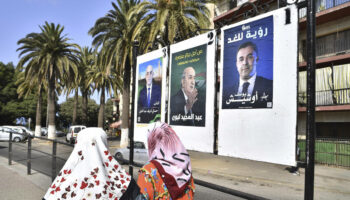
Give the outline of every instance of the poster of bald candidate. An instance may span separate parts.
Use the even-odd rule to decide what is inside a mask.
[[[207,51],[207,44],[205,44],[177,52],[172,54],[171,67],[170,107],[170,111],[169,120],[171,125],[192,126],[198,126],[202,127],[205,126],[206,96],[206,79],[207,57],[206,59]]]
[[[223,62],[223,80],[222,109],[239,109],[262,108],[273,108],[273,102],[273,37],[274,33],[273,20],[273,15],[265,18],[228,29],[224,31]]]

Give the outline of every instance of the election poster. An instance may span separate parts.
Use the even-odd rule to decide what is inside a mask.
[[[224,31],[224,41],[223,47],[224,51],[223,68],[223,88],[222,109],[243,109],[266,108],[273,108],[273,101],[273,41],[274,30],[273,23],[273,16],[269,16],[258,20],[228,29]]]
[[[177,52],[172,54],[171,67],[172,71],[171,76],[171,85],[170,92],[171,96],[170,103],[170,125],[195,126],[205,126],[206,85],[206,52],[207,44],[206,44]]]
[[[219,112],[218,131],[218,154],[223,155],[253,160],[288,165],[296,165],[296,158],[297,94],[297,72],[298,10],[295,5],[291,5],[221,28],[221,59]]]
[[[167,48],[161,48],[163,49],[156,50],[137,57],[136,80],[136,87],[134,117],[135,115],[134,124],[135,134],[134,136],[136,141],[141,141],[146,142],[147,134],[147,128],[148,124],[158,121],[165,121],[165,107],[166,81],[166,72],[167,68],[168,58]]]
[[[137,103],[138,107],[137,108],[137,123],[146,123],[155,122],[158,118],[160,121],[161,100],[162,66],[161,68],[163,59],[160,57],[139,64],[139,72],[138,70],[139,75],[137,92],[138,96]]]
[[[168,122],[177,133],[187,149],[209,152],[213,152],[214,117],[215,73],[215,57],[216,39],[216,33],[212,31],[175,44],[170,46],[169,89],[168,116]],[[199,141],[195,143],[192,141]]]

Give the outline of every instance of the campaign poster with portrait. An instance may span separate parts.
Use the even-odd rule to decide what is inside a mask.
[[[221,53],[220,92],[219,108],[218,131],[218,154],[222,155],[292,166],[296,164],[297,96],[297,73],[298,67],[297,63],[298,49],[298,9],[294,4],[230,25],[221,28]],[[250,83],[244,95],[242,84],[238,83],[241,79]],[[242,77],[238,70],[237,63],[242,62]],[[251,85],[255,86],[249,89]]]
[[[171,67],[172,74],[171,72],[170,105],[170,125],[193,126],[205,127],[206,93],[206,55],[207,44],[202,45],[191,48],[172,54]]]
[[[274,39],[273,15],[265,18],[224,30],[224,34],[223,77],[222,109],[238,109],[273,108],[273,53],[274,49],[273,45]]]
[[[216,31],[211,31],[177,43],[170,46],[170,51],[169,84],[167,121],[172,127],[188,150],[194,150],[204,152],[213,152],[214,140],[214,114],[215,90],[215,68],[216,36]]]
[[[158,121],[165,121],[165,95],[167,90],[166,85],[166,77],[168,61],[168,57],[167,48],[163,48],[139,56],[137,57],[136,80],[135,92],[134,123],[134,137],[135,141],[144,141],[147,145],[147,128],[150,123]]]
[[[153,59],[139,64],[139,72],[138,70],[139,75],[137,93],[138,94],[137,121],[139,123],[147,123],[154,122],[158,119],[160,120],[161,96],[162,74],[162,64],[163,60],[161,56],[157,58]]]

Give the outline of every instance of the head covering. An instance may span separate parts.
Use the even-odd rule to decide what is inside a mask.
[[[148,150],[150,162],[152,162],[157,168],[172,198],[175,199],[183,193],[189,183],[192,173],[190,159],[189,155],[184,146],[175,132],[168,124],[158,122],[154,124],[151,124],[148,134]]]
[[[107,134],[100,128],[87,128],[78,133],[77,142],[70,156],[52,184],[44,197],[46,200],[57,199],[87,199],[119,199],[127,189],[131,180],[130,176],[111,155],[107,148]]]

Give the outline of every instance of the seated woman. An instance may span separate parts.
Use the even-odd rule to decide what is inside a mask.
[[[148,150],[150,162],[144,165],[139,171],[139,175],[137,183],[140,188],[140,191],[144,198],[148,200],[159,199],[161,200],[166,199],[171,199],[173,200],[178,199],[182,200],[193,199],[195,186],[193,180],[192,175],[190,158],[188,153],[173,129],[167,123],[156,123],[148,133]]]
[[[120,165],[113,157],[107,149],[107,134],[100,128],[87,128],[78,133],[77,142],[70,156],[43,198],[47,200],[68,199],[75,199],[79,200],[86,199],[116,199],[120,200],[127,199],[136,199],[139,194],[139,189],[136,183],[132,178]]]

